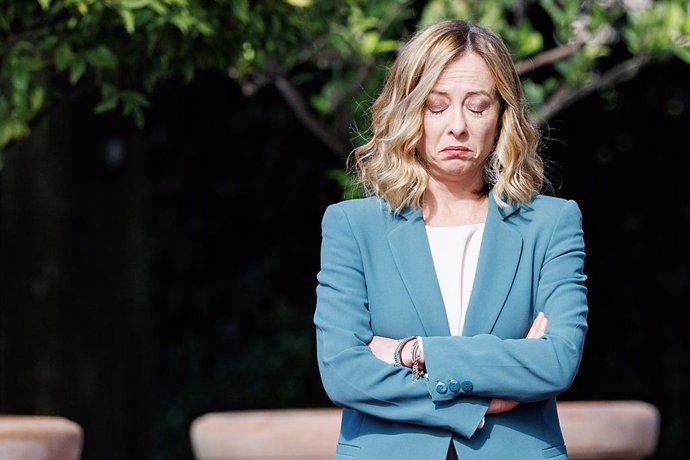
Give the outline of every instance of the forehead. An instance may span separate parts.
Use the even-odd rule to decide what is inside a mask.
[[[486,63],[480,56],[473,52],[469,52],[461,55],[451,62],[441,73],[433,89],[434,92],[450,93],[458,91],[463,92],[485,92],[492,95],[496,93],[496,84]]]

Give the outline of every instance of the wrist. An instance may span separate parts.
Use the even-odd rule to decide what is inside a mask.
[[[413,354],[415,346],[417,342],[417,338],[415,338],[405,343],[401,350],[401,364],[406,367],[411,368],[414,363],[414,356]]]
[[[394,366],[398,367],[402,366],[411,367],[407,365],[408,361],[405,352],[410,343],[417,338],[413,337],[406,337],[406,338],[399,340],[395,349],[393,353],[393,362]]]
[[[413,375],[413,382],[415,382],[421,377],[426,375],[426,371],[424,361],[423,353],[422,349],[420,345],[420,340],[416,339],[413,344],[411,352],[412,362],[411,367]]]

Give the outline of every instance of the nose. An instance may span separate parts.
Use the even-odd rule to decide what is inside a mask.
[[[453,137],[459,137],[465,133],[467,126],[462,107],[455,107],[452,112],[450,121],[449,132]]]

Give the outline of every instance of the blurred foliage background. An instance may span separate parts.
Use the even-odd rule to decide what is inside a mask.
[[[690,5],[687,0],[496,0],[492,1],[312,0],[7,0],[0,8],[0,413],[63,414],[85,428],[84,459],[191,459],[188,431],[192,418],[210,411],[272,407],[328,406],[316,370],[311,319],[320,240],[319,220],[326,205],[352,193],[343,166],[347,153],[367,135],[367,110],[380,87],[395,51],[417,28],[444,18],[466,18],[495,29],[511,48],[534,115],[547,139],[544,149],[559,195],[578,200],[584,212],[590,282],[591,328],[581,372],[564,399],[645,399],[662,409],[662,432],[658,458],[682,458],[690,424],[688,308],[690,277],[687,236],[690,217],[683,178],[673,176],[688,167],[685,133],[690,121]]]

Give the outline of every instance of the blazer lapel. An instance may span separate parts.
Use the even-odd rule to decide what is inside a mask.
[[[426,336],[446,336],[450,334],[446,313],[429,246],[421,211],[408,209],[396,218],[401,220],[400,224],[388,234],[388,241],[395,263],[425,330]]]
[[[463,331],[463,336],[471,336],[484,333],[490,333],[502,309],[514,281],[522,249],[522,236],[508,224],[507,219],[514,213],[518,211],[518,205],[503,209],[499,207],[495,202],[491,193],[489,193],[489,209],[482,239],[478,264]]]

